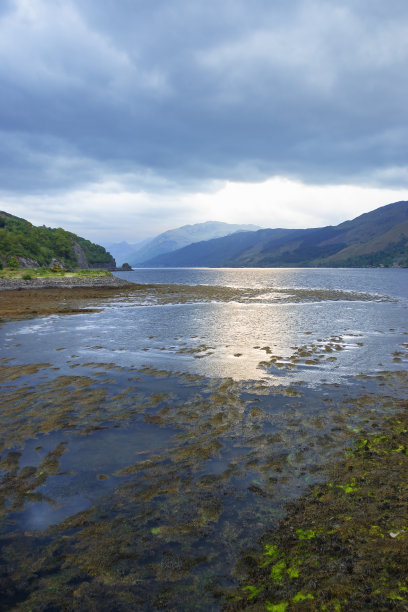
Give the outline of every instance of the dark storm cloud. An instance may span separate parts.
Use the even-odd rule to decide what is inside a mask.
[[[143,173],[183,185],[214,179],[256,180],[273,175],[286,175],[313,182],[372,182],[406,185],[407,117],[408,4],[404,1],[346,0],[328,3],[322,0],[282,2],[236,0],[232,1],[158,0],[154,2],[129,0],[17,0],[4,3],[0,15],[0,81],[1,181],[2,189],[28,191],[63,189],[101,180],[107,174],[123,176],[126,183],[143,182]]]

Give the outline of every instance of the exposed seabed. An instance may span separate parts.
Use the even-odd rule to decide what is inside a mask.
[[[60,362],[24,363],[24,357],[1,359],[0,380],[2,394],[0,502],[2,515],[0,565],[1,610],[222,610],[295,610],[406,609],[408,603],[407,560],[408,521],[406,476],[407,462],[407,342],[400,343],[389,356],[396,371],[377,371],[374,375],[343,376],[340,382],[309,385],[287,377],[330,366],[347,350],[358,350],[362,338],[329,337],[320,341],[309,340],[307,329],[302,340],[286,356],[276,355],[270,345],[252,347],[262,356],[258,365],[265,379],[242,380],[84,360],[72,354]],[[192,343],[172,349],[199,359],[211,358],[212,347]],[[100,296],[91,303],[84,295],[74,308],[99,310],[110,296]],[[157,300],[181,299],[175,288],[176,299],[158,290]],[[57,302],[72,315],[71,304]],[[189,301],[193,292],[187,286],[184,294]],[[54,349],[62,356],[63,346]],[[131,299],[127,292],[120,300]]]

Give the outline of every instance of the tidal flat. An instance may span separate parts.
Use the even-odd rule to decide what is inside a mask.
[[[142,285],[111,293],[64,296],[65,315],[55,294],[42,315],[20,308],[25,319],[4,321],[0,329],[3,344],[0,374],[2,393],[1,430],[1,609],[8,610],[241,610],[299,610],[406,609],[408,598],[406,538],[408,533],[406,474],[408,334],[403,322],[406,309],[394,296],[327,288],[275,287],[270,291],[254,287]]]

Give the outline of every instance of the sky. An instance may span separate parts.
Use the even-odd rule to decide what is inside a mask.
[[[0,208],[42,226],[61,227],[103,244],[125,240],[135,242],[185,224],[214,220],[236,223],[253,223],[263,227],[312,227],[335,224],[391,202],[408,199],[408,76],[408,2],[402,0],[205,0],[0,0]]]

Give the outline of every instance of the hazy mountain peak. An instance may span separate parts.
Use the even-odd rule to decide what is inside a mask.
[[[335,226],[305,229],[267,229],[245,232],[239,236],[231,235],[188,245],[174,252],[152,258],[146,265],[153,266],[177,266],[184,267],[199,266],[222,267],[325,267],[408,266],[408,202],[403,201],[387,205]]]
[[[207,221],[201,223],[184,225],[178,228],[168,230],[160,234],[146,243],[140,248],[128,255],[128,261],[131,265],[135,266],[155,257],[172,252],[181,248],[200,241],[213,239],[229,235],[238,231],[254,231],[259,229],[258,226],[250,224],[230,224],[225,222],[213,221]]]

